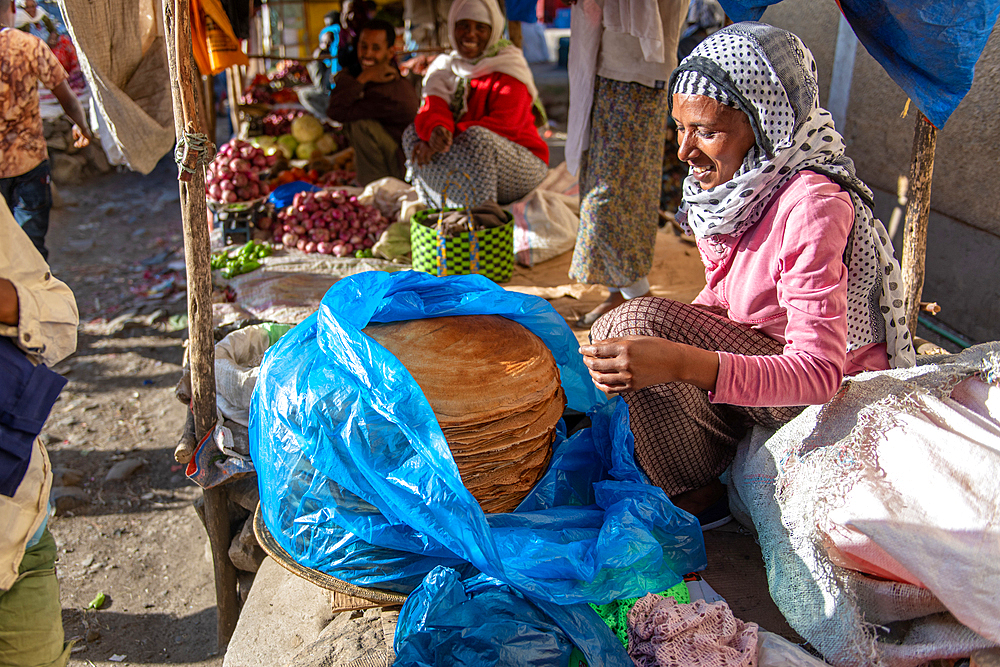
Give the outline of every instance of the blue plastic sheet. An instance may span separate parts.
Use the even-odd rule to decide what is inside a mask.
[[[292,203],[295,195],[301,192],[318,192],[321,188],[304,181],[293,181],[279,186],[270,193],[269,198],[272,204],[279,209],[286,207]]]
[[[275,538],[298,562],[358,585],[410,592],[437,564],[453,567],[466,576],[479,570],[535,598],[561,603],[602,602],[671,587],[687,572],[705,567],[704,540],[696,519],[672,505],[661,489],[650,485],[634,463],[627,408],[621,400],[608,404],[593,386],[578,351],[578,343],[562,317],[543,299],[506,291],[482,276],[439,278],[417,272],[365,272],[340,280],[324,297],[320,309],[271,347],[263,360],[251,405],[250,451],[258,471],[263,519]],[[550,470],[514,513],[486,515],[463,484],[440,427],[421,390],[397,358],[359,331],[369,323],[469,314],[498,314],[520,323],[544,340],[557,362],[569,407],[590,412],[594,425],[567,439],[559,433]]]
[[[838,0],[842,12],[865,48],[938,129],[942,127],[972,86],[975,65],[983,52],[1000,12],[1000,0],[982,0],[975,2],[964,0]],[[781,0],[719,0],[727,15],[734,21],[759,20],[767,7]]]
[[[622,644],[598,615],[586,604],[562,606],[528,599],[515,590],[494,579],[481,575],[462,584],[456,571],[441,567],[434,569],[406,601],[400,613],[394,640],[395,667],[548,667],[567,664],[574,645],[580,648],[590,667],[629,667],[633,665]]]

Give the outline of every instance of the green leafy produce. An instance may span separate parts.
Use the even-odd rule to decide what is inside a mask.
[[[210,264],[212,270],[221,270],[223,278],[228,279],[238,275],[247,273],[260,267],[260,260],[273,254],[273,248],[269,243],[252,240],[237,250],[229,252],[223,251],[218,251],[212,254]]]

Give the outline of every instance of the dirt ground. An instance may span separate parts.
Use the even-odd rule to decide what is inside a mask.
[[[66,638],[77,638],[70,665],[112,665],[223,664],[216,650],[216,616],[212,566],[205,556],[207,536],[191,504],[201,492],[189,483],[171,455],[186,413],[172,392],[181,369],[186,307],[178,191],[172,161],[166,160],[149,176],[114,172],[79,186],[57,188],[64,203],[53,211],[47,242],[53,274],[71,285],[80,308],[81,324],[77,354],[54,367],[69,379],[43,433],[59,483],[83,475],[77,485],[68,485],[59,515],[49,521],[58,546],[58,565]],[[105,480],[114,465],[140,468],[122,480]],[[109,599],[99,611],[86,609],[100,592]]]

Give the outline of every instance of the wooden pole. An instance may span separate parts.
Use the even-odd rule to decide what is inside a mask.
[[[212,430],[216,421],[216,403],[214,369],[214,349],[211,296],[210,246],[204,186],[204,167],[197,164],[197,153],[184,162],[193,168],[193,174],[182,170],[178,175],[183,226],[188,298],[189,356],[192,384],[192,410],[198,442]],[[198,98],[200,77],[194,65],[191,47],[190,10],[189,0],[167,0],[163,5],[168,60],[173,98],[175,129],[179,144],[185,143],[186,136],[202,129]],[[218,649],[224,650],[234,630],[239,613],[236,570],[227,554],[231,539],[226,495],[223,486],[204,490],[206,527],[212,548],[217,602]]]
[[[206,133],[210,141],[214,143],[216,135],[216,118],[217,116],[215,106],[216,100],[214,82],[214,77],[210,76],[202,76],[204,93],[203,97],[204,101],[205,123]]]
[[[230,120],[232,127],[232,135],[237,137],[240,136],[240,120],[239,109],[241,102],[242,91],[239,77],[238,66],[232,66],[226,70],[227,86],[230,115]]]
[[[921,294],[924,280],[928,224],[937,129],[929,121],[922,112],[918,112],[915,126],[906,215],[905,218],[901,268],[904,292],[906,320],[912,338],[916,333]]]

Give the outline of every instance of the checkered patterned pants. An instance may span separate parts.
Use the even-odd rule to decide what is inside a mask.
[[[789,421],[802,411],[804,407],[744,407],[709,403],[707,392],[689,384],[675,382],[657,385],[622,395],[629,407],[631,429],[634,435],[636,461],[652,481],[670,496],[705,486],[722,473],[732,460],[736,445],[754,423],[775,428]],[[756,330],[729,320],[723,312],[657,297],[642,297],[630,300],[601,318],[591,328],[592,341],[635,335],[659,337],[705,349],[750,355],[780,355],[784,347],[781,343]]]
[[[488,202],[505,205],[521,199],[539,185],[549,171],[546,163],[522,146],[483,127],[473,126],[455,135],[451,148],[445,153],[437,153],[428,164],[417,166],[410,158],[418,138],[412,124],[404,133],[402,141],[403,150],[409,161],[407,165],[420,201],[433,208],[472,206]],[[447,194],[447,201],[443,202],[443,194]]]

